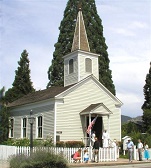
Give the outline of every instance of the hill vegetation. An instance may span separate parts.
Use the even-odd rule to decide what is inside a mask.
[[[128,122],[128,120],[133,119],[131,117],[123,115],[121,115],[121,122],[122,124]]]

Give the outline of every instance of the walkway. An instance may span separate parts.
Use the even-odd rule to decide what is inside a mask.
[[[128,159],[124,159],[121,158],[117,159],[117,161],[105,162],[93,163],[89,162],[91,163],[76,163],[70,164],[70,167],[75,168],[75,167],[77,168],[81,168],[88,167],[86,168],[90,167],[94,167],[98,166],[96,167],[101,166],[109,166],[113,165],[111,166],[116,165],[126,165],[130,164],[129,161]],[[131,164],[141,164],[139,163],[151,164],[151,160],[147,161],[136,161],[134,160]]]
[[[142,163],[150,165],[151,168],[151,160],[147,161],[140,161],[142,162],[138,161],[134,161],[131,163],[129,163],[128,159],[124,159],[120,158],[118,159],[116,160],[118,161],[109,162],[105,162],[93,163],[89,162],[91,163],[77,163],[69,164],[71,168],[85,168],[92,167],[107,166],[121,165],[136,164],[142,164]],[[9,168],[9,163],[5,161],[0,161],[0,168]]]

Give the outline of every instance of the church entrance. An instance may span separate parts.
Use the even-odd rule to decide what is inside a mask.
[[[97,117],[97,119],[93,127],[92,128],[92,132],[95,131],[96,137],[99,139],[101,147],[102,147],[102,117]],[[87,128],[89,124],[89,117],[87,117]],[[96,117],[91,117],[91,122],[94,118]],[[88,137],[89,137],[88,133],[87,136]]]

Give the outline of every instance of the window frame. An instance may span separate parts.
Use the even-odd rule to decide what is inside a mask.
[[[74,61],[75,60],[71,59],[69,61],[69,74],[75,73],[74,72]]]
[[[37,117],[37,138],[42,139],[43,137],[43,117],[44,116],[40,115],[38,116]],[[39,122],[39,118],[41,118],[40,120]],[[39,123],[40,122],[42,123]]]
[[[9,134],[9,138],[14,138],[14,122],[14,118],[10,118],[10,123]],[[12,120],[13,122],[11,122]]]
[[[22,134],[21,132],[22,138],[27,138],[27,117],[23,117],[22,120]],[[25,120],[25,125],[24,123]],[[25,135],[25,136],[24,137],[24,135]]]
[[[85,72],[88,73],[92,73],[92,59],[88,58],[85,58]]]

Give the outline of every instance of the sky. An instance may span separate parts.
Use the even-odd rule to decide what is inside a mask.
[[[141,107],[144,102],[143,88],[145,84],[146,76],[149,72],[151,57],[151,0],[96,0],[97,11],[102,21],[104,35],[108,49],[109,58],[110,62],[109,66],[112,71],[112,79],[115,86],[117,99],[120,99],[123,104],[122,109],[122,115],[133,117],[139,116],[143,114]],[[47,71],[51,64],[54,50],[55,50],[54,45],[58,40],[59,32],[58,28],[63,18],[64,11],[67,4],[67,0],[0,0],[0,89],[4,86],[6,91],[11,88],[15,77],[15,71],[18,67],[18,62],[24,49],[29,53],[28,57],[30,61],[31,79],[36,90],[45,89],[48,83],[48,78]]]

